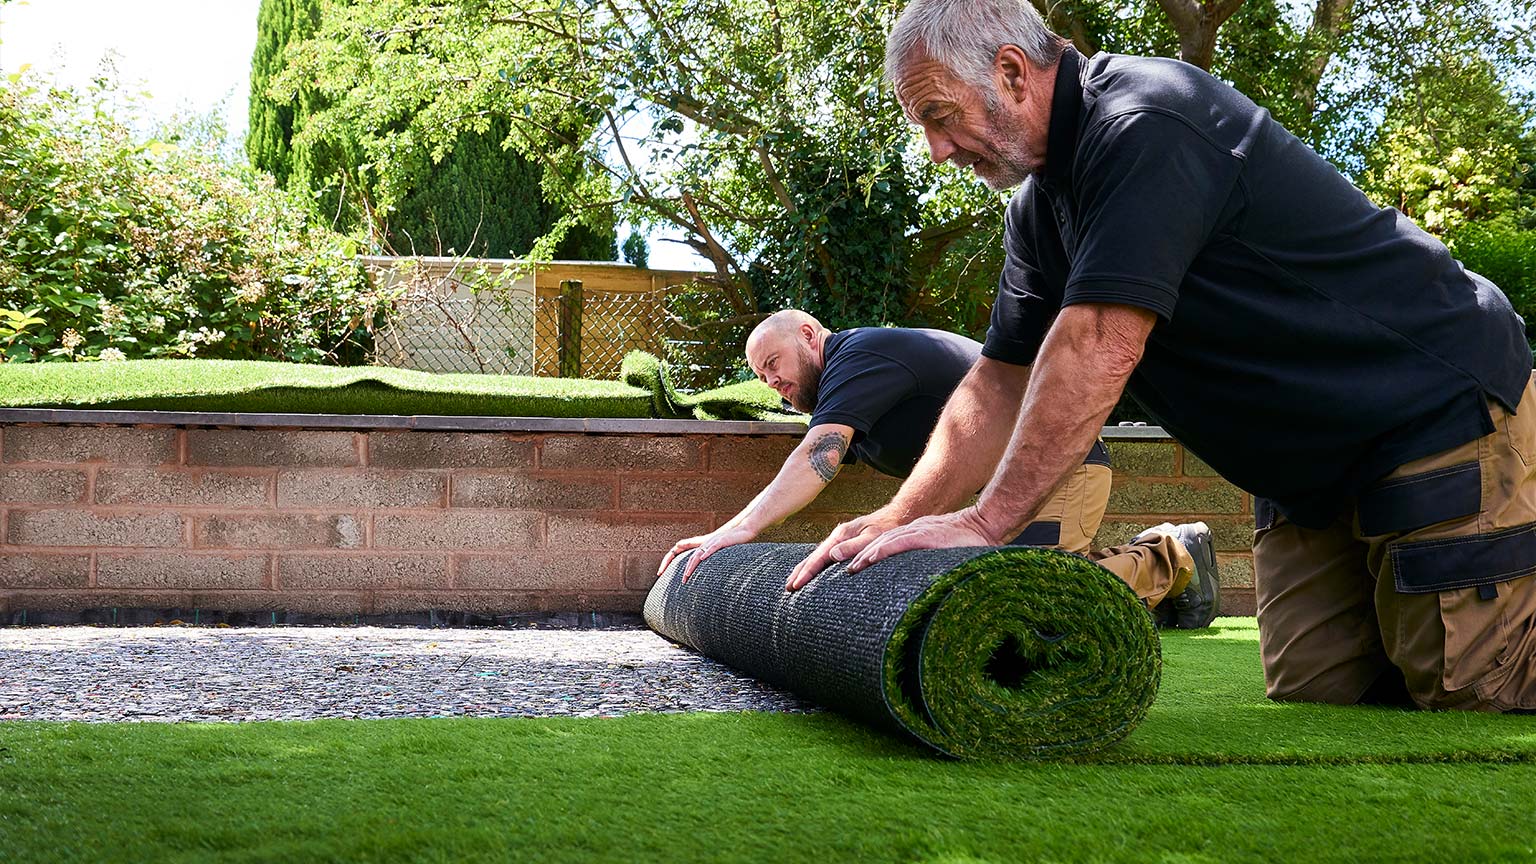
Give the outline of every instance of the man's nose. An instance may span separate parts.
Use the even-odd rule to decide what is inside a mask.
[[[941,164],[948,160],[957,150],[953,143],[945,133],[929,129],[924,129],[925,138],[930,151],[930,156],[933,162]]]

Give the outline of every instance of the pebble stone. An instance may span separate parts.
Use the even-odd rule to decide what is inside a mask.
[[[759,683],[643,629],[417,629],[382,627],[305,627],[237,628],[176,626],[128,627],[0,627],[0,720],[226,722],[331,718],[616,716],[641,712],[742,711],[809,712],[814,706],[786,692]]]

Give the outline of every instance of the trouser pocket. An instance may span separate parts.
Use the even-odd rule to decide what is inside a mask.
[[[1444,631],[1443,644],[1437,647],[1425,639],[1414,640],[1413,633],[1429,635],[1422,623],[1411,620],[1412,616],[1398,616],[1404,656],[1392,658],[1401,666],[1434,666],[1433,649],[1443,649],[1442,674],[1444,690],[1453,691],[1490,679],[1508,661],[1511,651],[1511,610],[1529,606],[1533,587],[1529,575],[1536,572],[1536,523],[1507,530],[1425,541],[1392,543],[1388,548],[1394,591],[1400,595],[1436,594],[1438,615]],[[1404,596],[1404,607],[1423,605]]]

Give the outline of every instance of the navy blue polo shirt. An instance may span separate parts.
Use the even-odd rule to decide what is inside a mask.
[[[1044,170],[1028,179],[1007,207],[1005,263],[983,354],[1005,362],[1030,364],[1060,308],[1079,303],[1126,304],[1152,310],[1159,319],[1127,388],[1153,418],[1197,455],[1242,489],[1270,499],[1295,523],[1321,529],[1365,485],[1401,464],[1494,432],[1487,399],[1515,411],[1533,365],[1520,318],[1494,284],[1464,269],[1440,243],[1395,210],[1377,207],[1332,166],[1237,91],[1188,63],[1101,54],[1087,61],[1069,47],[1062,59],[1054,91]]]
[[[886,475],[908,477],[921,455],[949,397],[981,354],[981,343],[953,333],[929,329],[889,328],[856,328],[828,335],[823,348],[823,369],[810,426],[831,422],[851,427],[855,432],[845,462],[862,461]],[[1108,453],[1102,442],[1096,442],[1084,463],[1109,464]]]

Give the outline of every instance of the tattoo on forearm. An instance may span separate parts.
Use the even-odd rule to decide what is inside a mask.
[[[820,436],[812,443],[809,454],[809,462],[823,482],[830,482],[840,470],[843,457],[850,443],[847,437],[838,432],[829,432]]]

